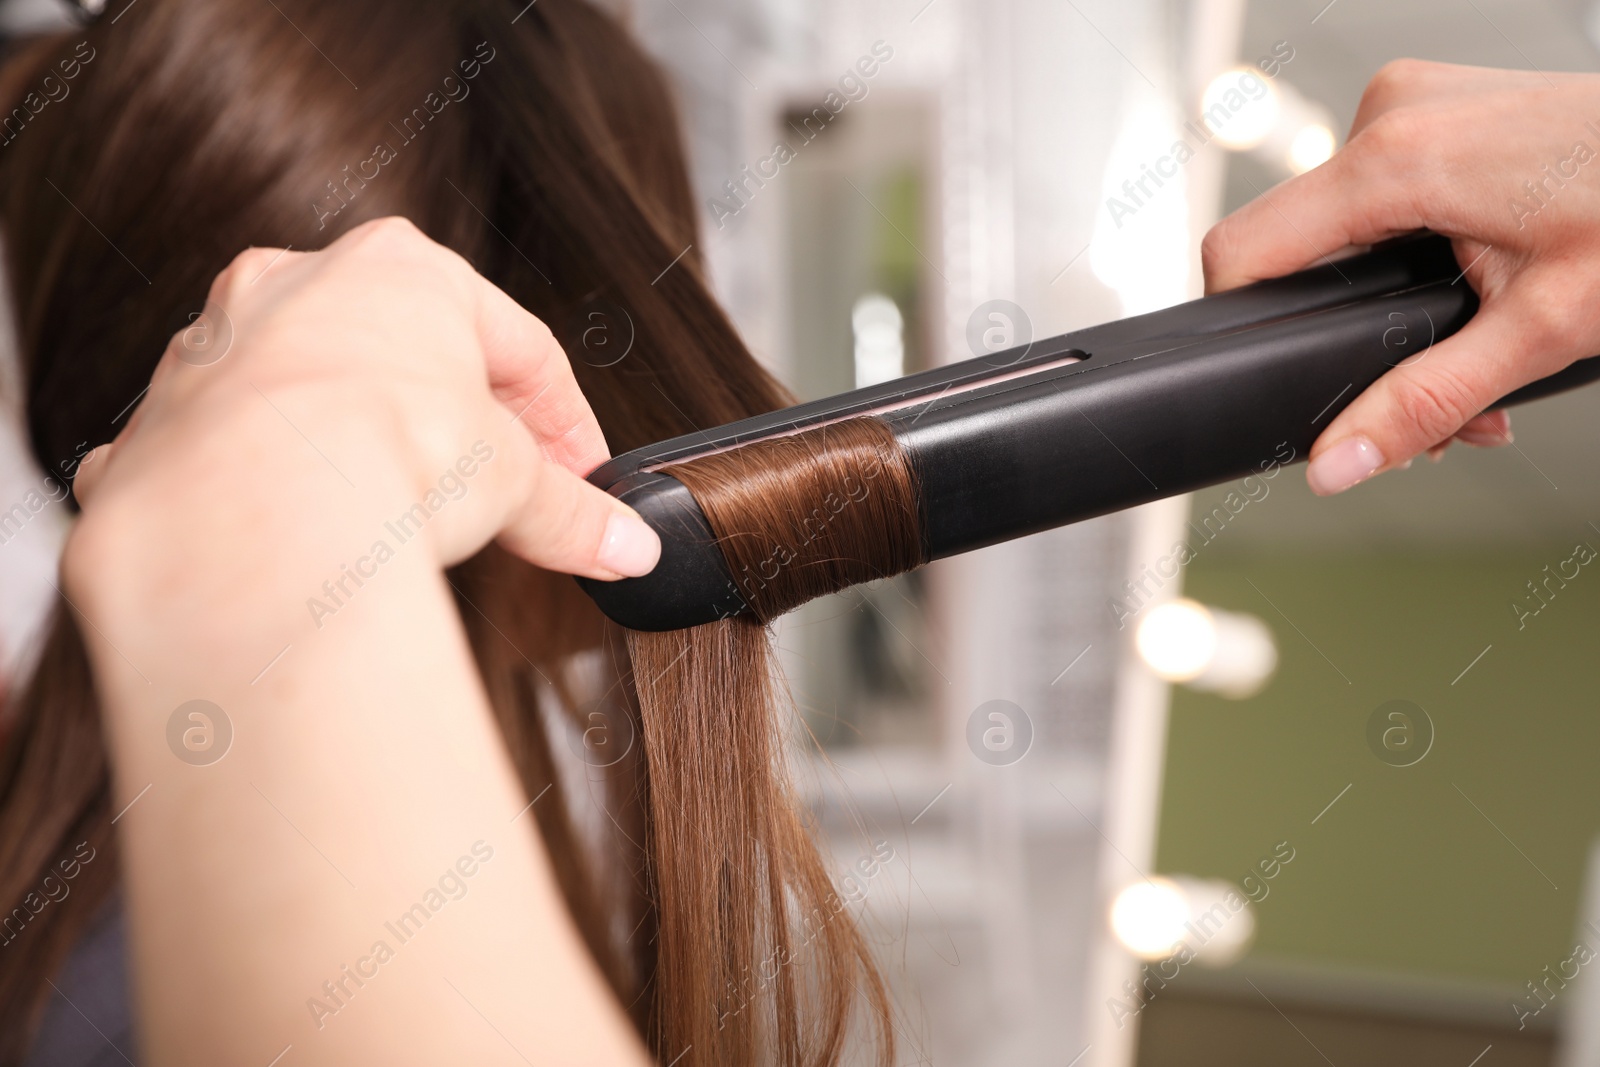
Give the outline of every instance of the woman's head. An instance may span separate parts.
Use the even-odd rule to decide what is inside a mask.
[[[602,301],[625,310],[638,339],[626,360],[605,368],[574,362],[615,449],[770,407],[780,395],[752,364],[722,315],[704,299],[693,249],[653,286],[648,284],[693,241],[693,215],[670,95],[653,65],[609,18],[583,3],[542,3],[522,14],[495,0],[324,4],[165,0],[88,31],[22,57],[13,83],[22,92],[78,49],[80,69],[65,99],[40,111],[1,152],[0,193],[29,384],[29,420],[38,459],[48,471],[115,433],[169,338],[201,309],[210,278],[248,245],[318,248],[363,220],[400,213],[461,254],[546,322],[580,356],[582,311]]]
[[[695,218],[670,95],[658,70],[611,19],[581,0],[340,0],[143,0],[117,17],[22,51],[0,84],[16,100],[69,56],[79,64],[66,96],[32,114],[0,151],[0,213],[20,334],[29,434],[39,465],[65,481],[85,448],[111,438],[125,424],[170,337],[200,313],[211,278],[248,245],[317,249],[368,218],[403,214],[544,320],[561,340],[614,451],[778,407],[784,394],[755,363],[706,289],[695,250]],[[884,992],[848,914],[837,914],[826,873],[781,786],[765,634],[737,621],[639,645],[649,675],[573,584],[489,549],[451,574],[465,625],[508,746],[531,795],[559,778],[552,714],[602,699],[631,717],[644,744],[604,781],[610,876],[587,853],[557,790],[534,810],[575,920],[653,1049],[690,1063],[748,1062],[762,1048],[791,1064],[836,1059],[852,1012],[883,1026]],[[10,709],[16,727],[0,766],[0,903],[9,907],[61,851],[87,835],[111,847],[104,758],[82,644],[68,614],[55,618],[36,676]],[[0,1017],[30,1009],[110,883],[52,909],[51,933],[17,941],[0,960]],[[594,309],[633,339],[625,357],[582,359]],[[194,362],[226,357],[227,308],[208,308]],[[755,987],[746,980],[781,951],[783,962]],[[19,1056],[22,1037],[0,1044],[0,1062]],[[815,934],[785,932],[820,915]],[[695,653],[673,660],[674,641]]]

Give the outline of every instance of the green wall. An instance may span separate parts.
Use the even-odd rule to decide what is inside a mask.
[[[1186,594],[1218,607],[1256,614],[1273,627],[1281,661],[1275,678],[1255,697],[1236,702],[1175,687],[1158,846],[1160,871],[1238,879],[1285,838],[1298,852],[1256,911],[1258,955],[1520,984],[1571,953],[1589,842],[1600,832],[1600,646],[1600,562],[1588,565],[1520,630],[1511,603],[1542,570],[1572,555],[1572,544],[1486,555],[1350,558],[1295,556],[1197,559],[1186,574]],[[1399,697],[1425,708],[1436,729],[1433,748],[1419,763],[1402,769],[1384,764],[1367,747],[1367,719],[1380,704]],[[1349,784],[1350,790],[1313,825],[1312,820]],[[1492,648],[1458,682],[1451,683],[1490,644]]]

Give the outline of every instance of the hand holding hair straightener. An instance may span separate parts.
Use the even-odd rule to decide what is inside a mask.
[[[1454,437],[1482,446],[1508,442],[1505,414],[1485,413],[1499,397],[1600,351],[1600,186],[1595,180],[1600,136],[1600,79],[1598,75],[1511,71],[1402,60],[1385,65],[1366,90],[1345,146],[1324,165],[1280,185],[1215,227],[1202,248],[1209,293],[1300,269],[1321,259],[1321,252],[1379,242],[1396,234],[1424,228],[1451,235],[1461,284],[1472,286],[1484,305],[1472,321],[1418,364],[1382,378],[1326,427],[1313,452],[1307,478],[1319,494],[1339,492],[1381,471],[1400,467],[1425,450],[1436,454]]]

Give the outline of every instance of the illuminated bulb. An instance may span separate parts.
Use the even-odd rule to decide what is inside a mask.
[[[1331,158],[1336,148],[1336,137],[1332,130],[1322,124],[1313,124],[1304,127],[1295,134],[1288,151],[1288,165],[1295,174],[1302,174],[1315,168]]]
[[[1185,932],[1184,927],[1189,918],[1189,905],[1183,889],[1173,881],[1159,877],[1130,885],[1119,893],[1113,903],[1110,915],[1111,928],[1118,940],[1134,955],[1147,960],[1165,959],[1174,953]]]
[[[1132,955],[1151,962],[1177,956],[1182,963],[1192,960],[1206,967],[1224,967],[1241,959],[1253,941],[1257,923],[1247,895],[1229,881],[1178,876],[1170,878],[1159,877],[1127,886],[1114,900],[1109,920],[1114,936]]]
[[[1238,151],[1248,150],[1262,144],[1277,126],[1282,108],[1279,90],[1253,67],[1240,67],[1225,71],[1214,78],[1202,94],[1199,118],[1213,134],[1216,141],[1227,148]]]
[[[1135,648],[1152,671],[1166,681],[1184,683],[1199,691],[1213,692],[1235,699],[1251,696],[1267,684],[1277,665],[1277,651],[1270,629],[1256,616],[1211,609],[1190,599],[1179,599],[1154,607],[1140,624],[1135,635]]]
[[[1159,676],[1168,681],[1185,682],[1199,677],[1211,663],[1216,653],[1218,641],[1217,628],[1211,610],[1193,600],[1179,599],[1155,606],[1139,626],[1136,635],[1136,648],[1146,664]]]

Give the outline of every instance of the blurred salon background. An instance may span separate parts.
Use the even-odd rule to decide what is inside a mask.
[[[841,891],[864,911],[897,1001],[903,1063],[1077,1067],[1336,1064],[1571,1065],[1600,1063],[1600,700],[1600,567],[1600,388],[1518,409],[1514,448],[1462,448],[1329,501],[1312,498],[1290,456],[1264,456],[1260,477],[994,548],[807,606],[778,627],[797,706],[793,760],[836,861]],[[1217,218],[1335,152],[1369,78],[1397,56],[1554,71],[1600,66],[1600,6],[1577,0],[635,0],[623,10],[675,77],[692,144],[704,246],[719,292],[754,348],[801,397],[810,399],[1199,296],[1199,240]],[[25,668],[68,515],[24,457],[15,409],[0,420],[0,689]],[[0,3],[0,33],[61,20],[52,0]]]

